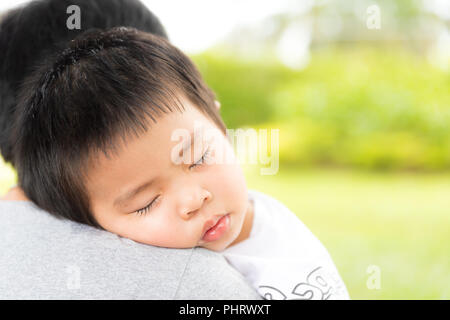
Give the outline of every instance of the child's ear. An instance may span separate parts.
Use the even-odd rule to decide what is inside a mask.
[[[215,104],[217,109],[220,109],[221,105],[219,101],[215,100]]]

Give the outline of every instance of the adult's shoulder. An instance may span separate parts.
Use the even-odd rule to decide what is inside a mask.
[[[141,244],[105,231],[67,220],[57,218],[38,208],[30,202],[18,201],[0,201],[0,299],[258,299],[257,293],[251,288],[240,274],[228,265],[220,254],[204,249],[170,249]]]

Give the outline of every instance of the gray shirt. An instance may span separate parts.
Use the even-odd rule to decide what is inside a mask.
[[[141,244],[105,231],[67,220],[59,219],[38,208],[30,202],[8,201],[0,201],[0,299],[262,299],[240,273],[231,267],[220,253],[201,248],[185,249],[169,249]]]

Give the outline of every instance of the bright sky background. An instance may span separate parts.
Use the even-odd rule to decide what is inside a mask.
[[[172,0],[164,0],[160,1],[150,0],[143,0],[147,7],[157,15],[166,27],[172,42],[183,50],[189,52],[195,52],[203,50],[217,41],[218,41],[235,27],[244,24],[252,24],[272,14],[286,10],[289,6],[289,2],[294,3],[286,0],[278,1],[238,0],[217,1],[205,0],[192,0],[188,1]]]
[[[273,1],[251,0],[141,0],[161,21],[165,27],[172,43],[188,54],[194,54],[202,51],[219,41],[236,27],[244,25],[253,25],[267,17],[282,12],[301,13],[308,9],[316,2],[330,2],[335,0],[279,0]],[[278,54],[283,63],[294,68],[303,68],[308,62],[309,56],[310,32],[306,24],[297,26],[286,31],[277,47]],[[450,47],[449,33],[446,28],[430,53],[430,60],[434,63],[441,61],[448,69],[448,59]],[[450,0],[424,0],[424,6],[427,10],[435,13],[445,20],[450,19]],[[0,0],[0,12],[30,1],[28,0]]]
[[[300,1],[292,0],[263,1],[253,0],[233,0],[221,1],[213,0],[141,0],[161,21],[168,33],[172,43],[184,51],[190,53],[194,53],[202,51],[218,41],[235,27],[239,25],[252,24],[270,15],[285,11],[300,11],[309,6],[313,0],[304,0]],[[20,4],[30,2],[26,0],[2,0],[0,3],[0,11],[12,8]]]

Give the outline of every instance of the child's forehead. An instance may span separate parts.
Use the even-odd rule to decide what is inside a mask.
[[[207,131],[211,137],[211,131],[218,131],[213,121],[209,119],[196,108],[188,104],[183,112],[175,111],[163,115],[154,122],[150,119],[147,120],[148,124],[147,129],[139,133],[133,132],[128,132],[122,135],[118,134],[111,141],[110,146],[101,150],[97,149],[90,152],[88,163],[89,169],[96,170],[102,167],[106,169],[116,164],[138,156],[138,153],[143,151],[152,152],[151,156],[163,156],[175,145],[181,142],[183,151],[189,147],[191,141],[202,139]]]

